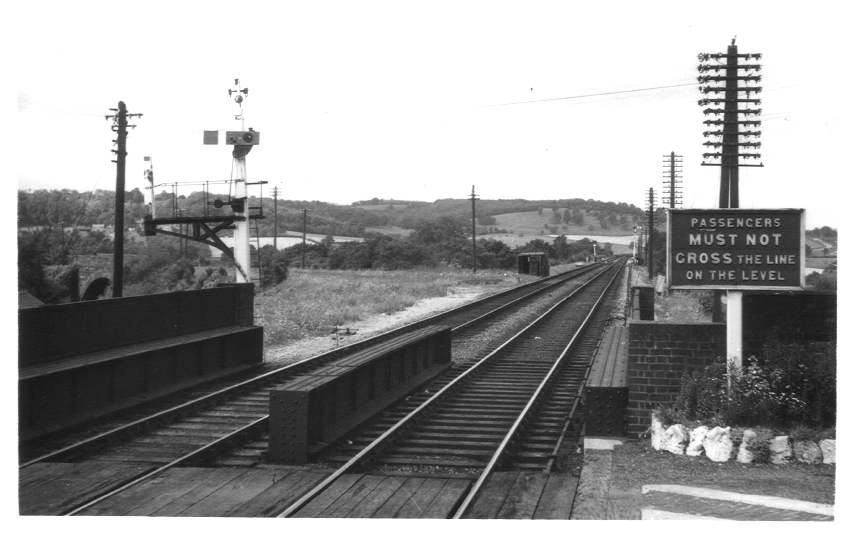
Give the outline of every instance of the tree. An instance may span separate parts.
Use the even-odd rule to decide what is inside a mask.
[[[573,210],[571,219],[574,224],[581,227],[584,223],[584,219],[583,212],[578,208]]]
[[[273,286],[278,284],[287,279],[288,273],[289,261],[283,251],[278,251],[271,244],[261,247],[259,254],[261,264],[262,278],[261,282],[264,287]]]
[[[478,265],[482,268],[512,268],[516,261],[516,257],[511,248],[501,241],[492,239],[482,239],[477,241],[478,253]]]
[[[569,254],[569,249],[566,236],[562,234],[555,238],[552,247],[553,253],[552,251],[553,258],[564,259],[568,258]]]
[[[552,258],[554,255],[554,250],[552,245],[545,241],[540,239],[535,239],[530,241],[521,247],[518,247],[517,251],[518,253],[525,252],[543,252]]]

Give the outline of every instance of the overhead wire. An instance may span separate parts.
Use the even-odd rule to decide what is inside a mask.
[[[491,104],[489,107],[548,102],[565,100],[569,100],[593,97],[633,93],[694,86],[699,84],[696,82],[685,83],[651,87],[623,90],[599,92],[600,93],[591,93],[558,97],[521,101],[509,102],[497,104]]]

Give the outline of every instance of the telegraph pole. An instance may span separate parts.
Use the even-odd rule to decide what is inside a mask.
[[[303,216],[302,225],[302,247],[301,268],[304,269],[305,267],[306,245],[306,239],[307,217],[308,208],[303,208],[302,211]]]
[[[117,159],[112,161],[116,163],[115,217],[114,230],[114,244],[112,298],[123,297],[123,263],[124,229],[125,181],[127,127],[135,128],[135,125],[128,125],[128,119],[143,116],[139,113],[135,114],[128,113],[124,101],[119,101],[118,108],[109,108],[117,114],[105,116],[107,120],[113,119],[112,131],[117,132],[117,139],[113,141],[118,147],[111,151],[116,154]]]
[[[648,206],[647,211],[648,215],[647,244],[647,256],[648,276],[651,283],[654,275],[653,257],[654,237],[654,212],[655,208],[654,203],[654,189],[649,187],[648,194]]]
[[[761,160],[761,153],[751,151],[761,147],[761,120],[752,118],[761,115],[761,98],[751,98],[751,94],[758,94],[762,91],[760,74],[750,74],[761,71],[761,64],[752,62],[761,60],[761,54],[739,54],[734,38],[725,53],[702,53],[698,55],[700,92],[706,95],[723,94],[723,98],[703,98],[697,103],[705,108],[702,113],[707,116],[722,116],[722,119],[716,118],[703,121],[707,126],[721,128],[706,130],[703,134],[708,140],[702,144],[715,150],[703,154],[702,166],[720,166],[721,170],[719,208],[739,208],[738,177],[739,167],[763,167],[762,163],[740,163],[739,159]],[[716,74],[702,74],[710,71]]]
[[[273,210],[274,215],[273,238],[273,247],[276,252],[277,250],[278,221],[277,206],[278,192],[278,188],[276,185],[273,189],[273,197],[274,201]]]
[[[478,197],[475,193],[475,188],[473,184],[472,191],[470,196],[472,211],[472,248],[473,270],[474,275],[477,271],[477,265],[476,242],[476,225],[475,202]]]
[[[721,127],[717,129],[708,129],[703,134],[708,140],[702,144],[715,151],[703,153],[702,166],[720,166],[720,177],[719,208],[739,208],[738,176],[740,167],[763,167],[762,163],[740,163],[738,159],[760,160],[761,154],[752,150],[760,149],[761,121],[753,118],[761,114],[761,99],[750,96],[761,93],[761,76],[752,72],[760,72],[761,66],[757,61],[761,59],[761,54],[739,54],[734,38],[725,53],[699,53],[698,78],[700,92],[708,96],[697,101],[706,116],[722,116],[722,118],[707,119],[702,122],[709,127]],[[712,321],[722,323],[721,293],[715,290],[713,302]],[[739,302],[740,292],[735,292],[734,300]],[[728,297],[734,292],[726,292]],[[717,98],[721,93],[724,98]]]
[[[668,205],[671,210],[681,206],[682,197],[681,186],[682,156],[671,152],[669,156],[664,155],[664,170],[663,177],[666,181],[663,183],[665,190],[662,192],[668,195]]]

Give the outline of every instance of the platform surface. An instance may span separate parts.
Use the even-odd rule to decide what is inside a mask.
[[[628,351],[628,328],[623,326],[612,326],[606,330],[596,355],[587,380],[587,387],[610,387],[618,388],[627,387]]]

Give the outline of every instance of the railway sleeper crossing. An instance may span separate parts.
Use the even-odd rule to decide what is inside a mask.
[[[590,345],[596,344],[599,319],[591,320],[586,314],[605,306],[600,292],[612,286],[621,263],[593,265],[532,283],[328,353],[258,375],[153,414],[21,463],[21,514],[243,515],[282,516],[353,514],[383,516],[474,517],[494,487],[534,486],[543,492],[536,509],[550,509],[553,518],[564,511],[553,504],[571,491],[569,480],[557,472],[581,428],[581,389],[589,369]],[[386,358],[400,338],[422,341],[432,337],[464,335],[517,306],[530,296],[543,294],[567,282],[581,286],[501,347],[474,362],[448,367],[437,342],[425,349],[399,350],[406,362],[399,376],[413,379],[365,411],[351,416],[356,428],[328,425],[313,443],[301,440],[302,451],[312,463],[298,467],[273,463],[270,400],[291,385],[325,382],[325,392],[319,396],[325,423],[331,422],[329,406],[346,407],[349,399],[382,397],[374,388],[387,374],[349,364],[357,358],[365,365]],[[388,498],[368,514],[345,495],[350,491]],[[398,420],[363,447],[364,437],[389,419]],[[415,488],[419,498],[434,497],[424,509],[419,499],[396,502]],[[333,511],[318,507],[336,493]],[[222,499],[230,494],[228,505],[210,506],[210,499]],[[154,504],[184,490],[176,499],[157,508]],[[56,487],[56,480],[66,480],[64,495]],[[386,409],[396,395],[408,395]],[[339,486],[353,480],[349,489],[342,491]]]

